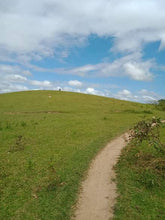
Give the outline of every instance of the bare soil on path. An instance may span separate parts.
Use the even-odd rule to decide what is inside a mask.
[[[106,145],[104,149],[98,154],[92,162],[88,172],[87,177],[82,184],[82,188],[79,197],[76,209],[74,215],[73,220],[108,220],[113,218],[113,209],[117,195],[116,190],[116,185],[113,180],[115,177],[115,173],[113,167],[117,162],[119,156],[123,147],[125,146],[127,142],[128,134],[126,133],[121,136],[115,139]]]

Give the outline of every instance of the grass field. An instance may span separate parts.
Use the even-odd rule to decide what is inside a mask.
[[[74,206],[81,181],[88,167],[91,160],[96,154],[108,141],[126,131],[136,122],[145,118],[150,118],[154,115],[163,118],[163,112],[158,110],[153,106],[117,100],[108,98],[89,95],[55,91],[29,91],[0,95],[0,196],[0,219],[31,219],[55,219],[60,220],[69,219],[72,213],[72,207]]]
[[[116,167],[117,176],[118,194],[119,194],[115,208],[115,219],[130,220],[134,219],[137,220],[147,220],[156,219],[165,220],[165,192],[164,188],[165,184],[165,125],[163,124],[160,129],[160,145],[156,144],[151,144],[151,141],[147,140],[142,141],[142,143],[136,144],[132,141],[123,151],[119,161]]]

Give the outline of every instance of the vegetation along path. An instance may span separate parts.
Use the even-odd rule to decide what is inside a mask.
[[[113,218],[113,208],[116,196],[116,185],[113,180],[115,176],[114,172],[113,167],[116,163],[119,156],[122,148],[126,145],[126,141],[128,137],[127,132],[121,136],[108,143],[106,147],[99,153],[93,161],[89,169],[88,174],[86,180],[82,183],[82,188],[77,205],[77,208],[74,215],[73,219],[80,220],[88,219],[89,220],[107,220]]]

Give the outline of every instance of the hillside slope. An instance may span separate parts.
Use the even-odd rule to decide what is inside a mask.
[[[161,113],[152,106],[148,105],[117,100],[103,97],[73,93],[54,91],[29,91],[0,95],[0,158],[2,158],[0,162],[0,215],[2,219],[69,219],[71,212],[71,208],[75,203],[78,190],[85,171],[86,171],[91,160],[102,147],[111,139],[127,130],[137,121],[153,115],[160,115]]]

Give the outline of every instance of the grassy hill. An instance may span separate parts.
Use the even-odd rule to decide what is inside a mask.
[[[88,167],[91,160],[102,147],[110,140],[116,136],[127,130],[136,122],[145,118],[151,118],[153,115],[163,117],[163,113],[151,105],[123,101],[97,96],[65,92],[57,91],[31,91],[27,92],[20,92],[0,95],[0,180],[0,213],[1,219],[63,219],[69,219],[70,217],[72,208],[76,201],[76,196],[82,179]]]

